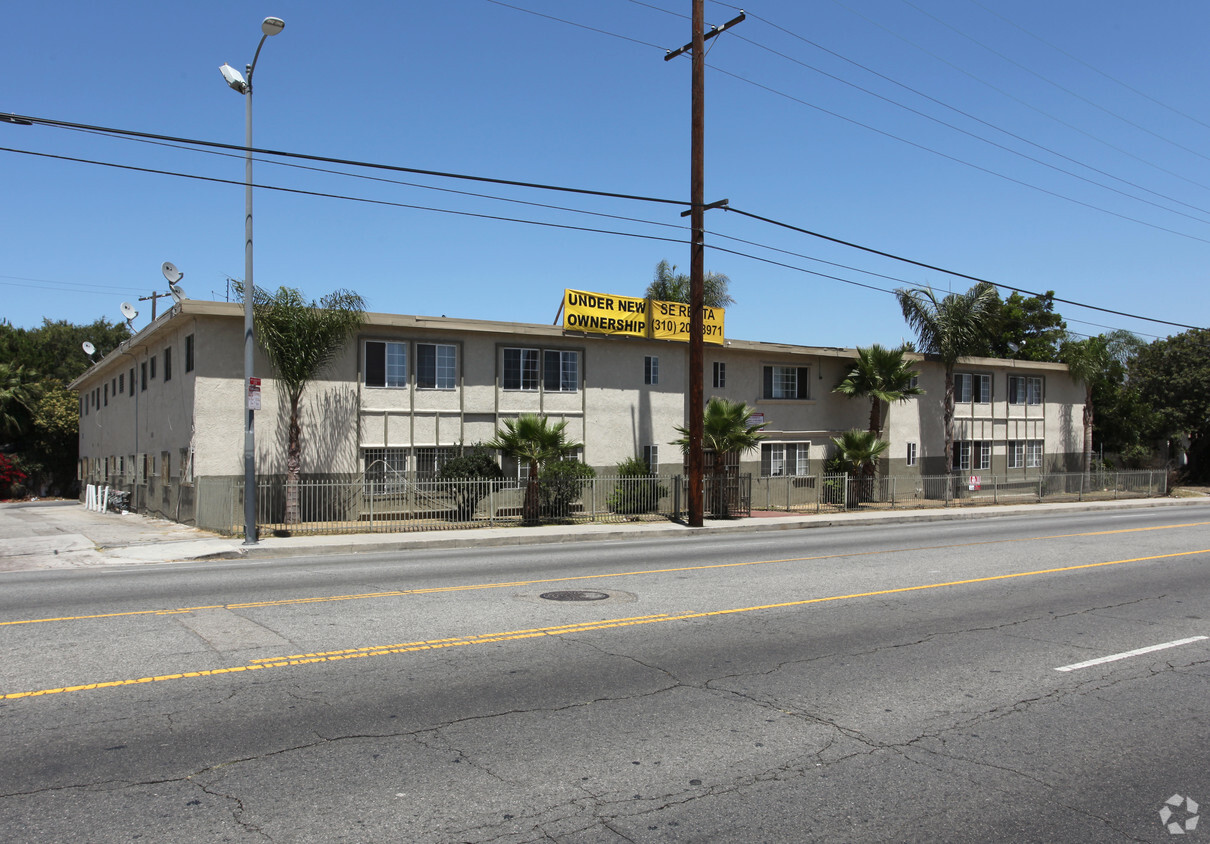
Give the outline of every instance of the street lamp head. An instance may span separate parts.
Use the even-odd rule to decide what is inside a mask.
[[[281,18],[269,16],[265,18],[262,24],[262,31],[266,37],[278,34],[284,29],[285,23]]]
[[[240,72],[225,62],[220,68],[220,71],[229,86],[233,89],[242,94],[248,93],[248,85],[243,76]]]

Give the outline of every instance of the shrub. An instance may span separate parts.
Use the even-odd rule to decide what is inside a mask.
[[[539,479],[541,515],[547,518],[566,518],[570,515],[572,503],[580,497],[585,481],[596,477],[595,469],[576,460],[560,460],[547,463],[541,471]]]
[[[617,475],[622,481],[608,498],[606,503],[611,511],[621,514],[635,514],[651,512],[658,509],[661,498],[668,494],[668,489],[659,482],[650,472],[646,462],[635,456],[617,464]]]
[[[24,495],[23,483],[28,476],[14,465],[7,456],[0,454],[0,500]]]
[[[436,473],[439,480],[451,482],[444,485],[444,490],[454,503],[458,520],[463,521],[471,520],[480,501],[489,494],[494,485],[503,477],[503,472],[497,464],[491,451],[480,443],[463,450],[459,456],[447,460]]]

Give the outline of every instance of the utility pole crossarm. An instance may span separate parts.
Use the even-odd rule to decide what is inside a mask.
[[[746,19],[746,14],[741,10],[738,16],[718,27],[711,27],[711,31],[703,35],[703,42],[712,38],[720,34],[727,29],[741,22]],[[675,50],[667,51],[664,60],[667,61],[692,50],[693,43],[691,42]]]

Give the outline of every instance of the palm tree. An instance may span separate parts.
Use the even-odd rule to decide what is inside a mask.
[[[504,428],[497,431],[495,437],[485,445],[489,448],[497,449],[504,455],[526,463],[530,471],[522,509],[523,523],[529,525],[538,524],[541,510],[539,476],[543,465],[549,461],[564,459],[582,447],[582,443],[569,441],[566,434],[567,420],[552,424],[547,417],[534,414],[521,414],[514,420],[503,420]]]
[[[910,396],[925,394],[924,390],[912,384],[918,373],[910,362],[904,360],[904,349],[891,350],[874,343],[870,348],[859,348],[857,357],[849,371],[833,390],[851,398],[871,398],[869,432],[880,437],[883,429],[881,406],[883,402],[892,403],[906,400]]]
[[[943,408],[946,472],[953,471],[954,368],[960,358],[970,355],[986,341],[989,319],[998,299],[995,286],[981,281],[964,294],[950,293],[940,300],[930,287],[895,291],[905,320],[916,332],[919,342],[919,351],[937,356],[945,367],[945,390]]]
[[[299,290],[282,286],[274,295],[261,288],[254,288],[254,323],[257,339],[273,365],[289,406],[285,522],[293,525],[301,521],[298,480],[301,470],[301,430],[298,407],[307,384],[330,365],[335,356],[363,323],[365,302],[358,294],[345,290],[338,290],[323,297],[318,303],[305,301]]]
[[[656,267],[653,279],[646,292],[644,297],[661,301],[689,304],[690,294],[690,279],[688,275],[676,273],[676,265],[671,265],[665,260],[661,260]],[[704,304],[708,307],[723,309],[735,304],[735,300],[729,295],[728,289],[730,281],[728,276],[722,273],[706,272],[703,278]]]
[[[25,431],[41,388],[35,383],[36,375],[23,366],[2,362],[0,366],[0,437],[18,437]]]
[[[725,483],[727,457],[732,454],[740,454],[757,446],[764,437],[760,432],[768,423],[751,423],[753,409],[741,401],[733,401],[718,397],[711,397],[704,409],[702,447],[714,453],[713,469],[714,511],[716,516],[726,517],[729,509]],[[683,436],[671,443],[681,447],[683,453],[689,453],[689,429],[683,426],[675,426],[675,430]]]
[[[872,484],[878,461],[883,456],[890,446],[889,442],[880,438],[875,432],[852,429],[831,440],[837,449],[838,467],[859,481],[851,482],[851,489],[856,485],[860,490],[853,498],[859,501],[872,497]]]

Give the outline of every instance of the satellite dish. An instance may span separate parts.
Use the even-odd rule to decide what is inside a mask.
[[[175,303],[179,304],[182,300],[186,298],[184,289],[178,283],[170,283],[170,291]]]
[[[175,284],[183,278],[184,273],[178,270],[176,266],[171,261],[165,261],[162,265],[162,274],[169,283],[171,285]]]
[[[134,320],[138,315],[138,311],[134,306],[127,302],[123,302],[120,306],[120,309],[124,317],[128,322]]]
[[[82,344],[83,351],[90,357],[95,354],[96,348],[94,344],[89,341],[84,341]]]

